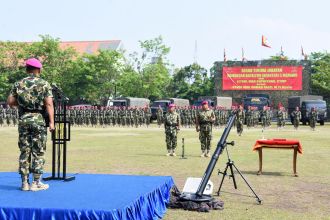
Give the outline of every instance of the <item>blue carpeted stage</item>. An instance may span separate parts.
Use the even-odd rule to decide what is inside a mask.
[[[50,187],[47,191],[30,192],[32,191],[24,192],[19,189],[21,180],[18,173],[2,172],[0,175],[0,219],[22,219],[27,220],[35,219],[39,220],[58,219],[62,220],[89,219],[156,219],[160,218],[166,213],[166,205],[169,200],[170,194],[170,190],[174,184],[172,177],[164,176],[138,176],[120,175],[78,174],[75,180],[70,182],[56,181],[48,181]]]

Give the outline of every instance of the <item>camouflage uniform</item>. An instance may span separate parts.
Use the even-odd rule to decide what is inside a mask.
[[[240,136],[243,131],[243,127],[245,119],[245,114],[244,110],[241,110],[241,109],[237,111],[236,114],[236,122],[237,132]]]
[[[317,111],[313,110],[309,113],[309,124],[313,131],[314,130],[315,130],[317,119]]]
[[[150,125],[150,121],[152,113],[151,114],[151,109],[148,107],[146,107],[145,112],[145,118],[144,116],[147,127]]]
[[[166,139],[166,143],[168,152],[174,153],[177,146],[177,137],[178,129],[180,126],[180,119],[181,121],[179,114],[174,111],[175,112],[169,113],[171,112],[167,112],[164,118],[164,122]]]
[[[197,120],[200,127],[199,135],[199,139],[201,143],[201,150],[206,153],[204,154],[206,155],[209,153],[211,144],[212,136],[212,122],[213,124],[212,118],[215,119],[215,115],[213,111],[214,110],[209,109],[207,110],[202,110],[198,112],[197,116]]]
[[[20,150],[19,163],[19,172],[22,176],[28,176],[31,170],[35,179],[39,179],[43,171],[43,166],[45,162],[45,157],[47,134],[44,118],[40,112],[43,111],[44,105],[44,99],[47,97],[52,97],[52,92],[49,83],[42,79],[34,76],[30,76],[21,80],[21,81],[15,83],[10,93],[10,95],[16,98],[19,106],[19,121],[18,125],[19,137],[18,145]]]
[[[285,123],[285,112],[283,110],[279,109],[277,113],[277,124],[278,128],[280,128],[284,127]]]
[[[11,108],[8,106],[5,112],[6,118],[6,122],[7,126],[10,126],[11,112]]]
[[[301,112],[298,110],[296,110],[292,112],[291,115],[293,119],[293,124],[295,129],[298,129],[301,117]]]
[[[159,127],[163,122],[163,112],[162,108],[158,108],[157,111],[157,123]]]
[[[3,126],[4,120],[4,111],[5,111],[2,105],[0,105],[0,126]]]
[[[246,113],[246,120],[247,126],[248,128],[253,127],[253,112],[251,108],[252,107],[249,107]]]
[[[263,128],[267,127],[267,116],[268,114],[266,109],[265,109],[261,111],[261,123]]]

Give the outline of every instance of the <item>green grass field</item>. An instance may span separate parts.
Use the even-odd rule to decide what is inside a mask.
[[[235,147],[229,147],[232,158],[248,180],[257,193],[263,200],[263,205],[258,205],[247,187],[237,174],[238,190],[234,189],[231,179],[226,178],[219,198],[225,202],[225,208],[221,211],[212,211],[208,213],[200,213],[181,210],[168,210],[164,219],[300,219],[330,219],[330,124],[326,124],[313,132],[306,126],[302,126],[296,133],[290,125],[281,131],[277,131],[274,125],[263,133],[266,138],[278,138],[299,139],[303,146],[303,155],[298,154],[297,169],[300,177],[293,177],[292,164],[293,150],[285,150],[267,149],[263,151],[264,159],[263,168],[264,174],[260,176],[255,175],[258,169],[258,153],[251,151],[256,139],[262,138],[261,128],[246,130],[240,138],[233,129],[227,141],[236,141]],[[168,175],[173,177],[177,186],[181,191],[187,177],[202,177],[211,158],[200,158],[200,148],[198,136],[194,129],[183,128],[179,133],[178,152],[181,153],[181,138],[185,138],[186,155],[188,159],[184,160],[179,157],[165,157],[166,151],[164,130],[153,125],[152,128],[81,128],[73,127],[72,132],[72,139],[68,146],[68,173],[97,173],[151,175]],[[0,127],[0,171],[16,171],[18,163],[17,128],[11,127]],[[221,178],[217,174],[217,169],[223,169],[227,160],[226,155],[222,154],[219,159],[211,178],[217,191]],[[51,168],[51,142],[48,140],[47,151],[47,159],[45,169],[49,172]],[[214,129],[213,136],[213,150],[222,133],[223,129]]]

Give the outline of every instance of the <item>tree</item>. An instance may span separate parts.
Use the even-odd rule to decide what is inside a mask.
[[[184,67],[176,71],[171,82],[170,88],[174,97],[184,98],[192,100],[196,99],[200,96],[204,96],[213,94],[213,82],[212,78],[208,76],[207,70],[196,63]]]
[[[166,57],[170,51],[170,48],[165,45],[161,36],[150,40],[139,41],[142,51],[142,55],[136,52],[130,55],[129,66],[130,64],[133,69],[127,73],[133,73],[133,76],[137,81],[133,81],[129,85],[127,81],[128,77],[126,74],[125,78],[126,82],[125,86],[136,86],[134,96],[138,96],[152,99],[152,100],[160,98],[167,96],[167,90],[170,80],[170,70],[171,66],[168,61]],[[125,90],[125,87],[122,87],[121,90]],[[134,74],[132,70],[136,71]]]
[[[328,100],[329,103],[330,99],[330,54],[326,52],[325,53],[319,52],[315,52],[310,55],[309,58],[311,60],[312,70],[312,93],[324,96],[324,98]]]

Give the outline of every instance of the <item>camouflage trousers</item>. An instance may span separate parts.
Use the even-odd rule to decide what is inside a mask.
[[[311,128],[315,128],[316,126],[316,119],[310,119],[309,124]]]
[[[300,124],[299,119],[294,119],[293,122],[294,128],[298,128],[299,126],[299,122]]]
[[[165,130],[166,140],[167,150],[175,150],[177,146],[177,133],[178,133],[176,129],[167,129]]]
[[[278,119],[277,124],[278,127],[284,127],[285,123],[284,119]]]
[[[201,145],[201,150],[203,151],[207,150],[210,150],[212,137],[212,130],[210,129],[206,129],[208,130],[201,129],[199,133],[199,138]]]
[[[19,125],[18,129],[19,133],[19,137],[18,144],[20,150],[19,163],[19,173],[22,175],[28,175],[29,173],[42,174],[43,172],[43,168],[45,161],[45,156],[47,136],[47,128],[39,125],[34,124],[32,125]]]
[[[237,120],[236,125],[238,135],[239,134],[243,132],[243,121],[241,120]]]

